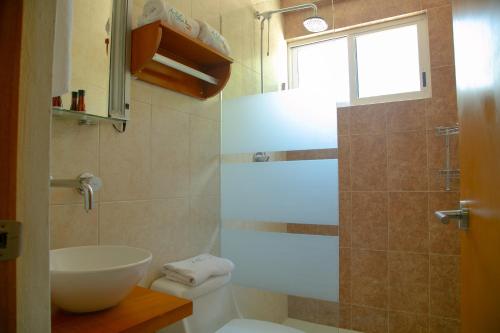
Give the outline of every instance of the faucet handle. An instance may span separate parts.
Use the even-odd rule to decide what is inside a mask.
[[[102,179],[90,173],[86,172],[82,173],[79,177],[80,183],[85,183],[91,186],[94,192],[99,190],[102,186],[103,184]]]

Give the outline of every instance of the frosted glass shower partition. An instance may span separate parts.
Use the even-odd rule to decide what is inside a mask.
[[[337,141],[337,115],[335,103],[329,95],[298,90],[285,91],[244,97],[223,102],[221,134],[222,165],[221,170],[221,210],[222,214],[221,247],[222,255],[234,261],[236,266],[233,276],[234,284],[268,290],[284,294],[338,302],[339,278],[339,253],[338,230],[339,215]],[[266,162],[254,162],[253,155],[258,152],[266,152],[271,158]],[[318,226],[331,232],[316,233]],[[329,152],[326,158],[317,151]]]

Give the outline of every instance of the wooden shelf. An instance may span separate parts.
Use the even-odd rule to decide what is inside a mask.
[[[57,310],[53,310],[52,319],[52,333],[116,333],[120,332],[129,333],[154,333],[160,329],[191,315],[193,310],[191,301],[153,291],[140,287],[136,287],[132,293],[116,307],[110,309],[92,313],[82,314],[73,314]]]
[[[131,71],[134,76],[143,81],[193,97],[200,99],[205,99],[217,95],[226,85],[230,76],[232,59],[198,40],[172,28],[162,21],[157,21],[150,24],[143,26],[132,31],[132,42]],[[211,83],[180,70],[154,60],[155,56],[160,58],[165,57],[173,61],[214,78],[218,82],[215,84]]]

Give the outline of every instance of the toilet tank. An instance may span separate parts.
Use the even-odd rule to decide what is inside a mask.
[[[182,320],[183,333],[214,333],[231,320],[236,318],[240,318],[232,293],[230,283],[230,275],[211,278],[201,285],[194,287],[190,287],[162,278],[158,279],[152,284],[151,289],[157,291],[167,293],[179,297],[189,299],[193,301],[193,315]],[[162,330],[161,333],[179,332],[179,328],[177,324],[177,328],[173,327],[169,330]]]

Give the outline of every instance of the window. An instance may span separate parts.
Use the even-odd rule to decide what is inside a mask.
[[[335,97],[339,106],[427,98],[431,96],[430,86],[427,18],[425,14],[349,30],[324,36],[320,39],[303,41],[290,44],[290,86],[294,88],[317,89],[328,89]]]

